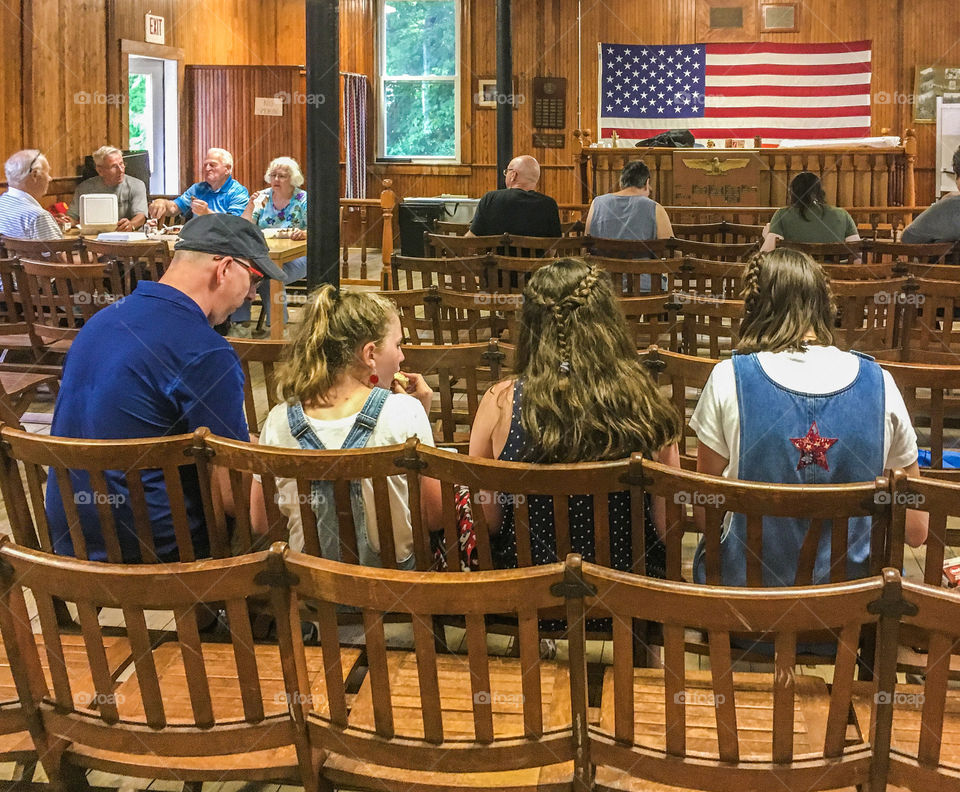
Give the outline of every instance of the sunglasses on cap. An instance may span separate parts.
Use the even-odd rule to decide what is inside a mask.
[[[264,278],[264,274],[257,269],[251,264],[243,260],[233,256],[213,255],[214,262],[228,258],[239,265],[248,272],[250,279],[251,287],[257,287]]]

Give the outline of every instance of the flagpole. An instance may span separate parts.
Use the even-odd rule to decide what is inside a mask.
[[[582,8],[581,4],[582,0],[578,0],[577,38],[578,46],[578,79],[577,102],[577,129],[582,129],[582,108],[581,104],[582,100]]]

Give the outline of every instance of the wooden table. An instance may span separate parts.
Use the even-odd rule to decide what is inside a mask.
[[[295,241],[290,239],[267,238],[267,243],[271,260],[280,267],[295,259],[307,254],[307,244],[306,240]],[[284,327],[285,323],[282,297],[284,284],[274,279],[270,279],[270,295],[271,309],[276,306],[278,310],[271,310],[271,328],[270,337],[274,339],[282,339],[284,335]],[[172,254],[177,237],[172,235],[164,235],[159,238],[166,242]]]

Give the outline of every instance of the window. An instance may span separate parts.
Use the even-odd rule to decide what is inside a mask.
[[[459,0],[382,0],[380,26],[380,134],[379,149],[381,157],[416,159],[457,159],[459,119],[458,83]]]

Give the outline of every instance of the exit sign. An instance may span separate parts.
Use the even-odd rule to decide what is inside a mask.
[[[145,19],[145,41],[149,43],[161,44],[165,44],[165,22],[164,17],[150,14],[146,14]]]

